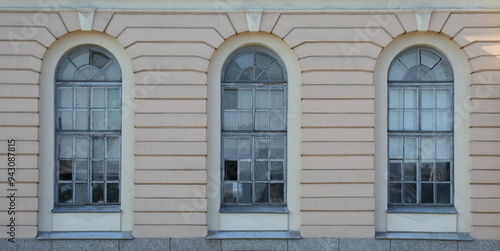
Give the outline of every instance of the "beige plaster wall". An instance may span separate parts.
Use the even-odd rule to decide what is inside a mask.
[[[494,239],[500,237],[500,150],[500,134],[496,132],[500,126],[500,12],[435,11],[426,19],[411,10],[367,12],[263,12],[259,32],[274,34],[281,38],[297,54],[302,76],[301,102],[302,106],[302,127],[300,191],[301,233],[304,237],[332,237],[371,238],[375,231],[375,170],[374,166],[375,142],[375,92],[373,73],[378,54],[396,37],[409,32],[432,31],[448,37],[468,54],[471,69],[470,106],[459,107],[471,117],[470,170],[472,232],[475,238]],[[206,214],[207,210],[207,72],[212,53],[230,36],[248,32],[249,26],[245,12],[217,12],[205,13],[183,12],[112,12],[98,10],[94,13],[92,29],[112,36],[130,55],[135,85],[135,151],[133,235],[137,237],[204,237],[207,232]],[[0,143],[5,145],[8,138],[18,139],[19,237],[35,237],[37,230],[37,195],[45,191],[37,191],[38,176],[37,156],[44,153],[38,144],[39,109],[38,105],[40,68],[45,50],[62,35],[82,29],[77,10],[50,11],[41,20],[38,12],[0,11]],[[0,193],[6,192],[5,147],[0,147]],[[0,233],[5,234],[6,210],[2,208],[0,212]]]

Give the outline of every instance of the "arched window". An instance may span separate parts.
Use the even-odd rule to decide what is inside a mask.
[[[270,50],[260,46],[247,46],[236,51],[227,59],[222,71],[222,168],[222,205],[286,205],[286,199],[287,119],[287,82],[285,68],[279,57]]]
[[[388,196],[389,206],[398,206],[453,205],[453,95],[453,74],[451,66],[447,59],[440,53],[432,48],[424,47],[412,47],[400,53],[391,63],[388,74],[388,166]]]
[[[121,71],[118,63],[111,53],[102,48],[94,46],[81,46],[70,51],[61,58],[56,70],[55,98],[56,182],[55,204],[60,206],[67,205],[95,205],[120,204],[121,148],[121,129],[122,125],[121,106]]]

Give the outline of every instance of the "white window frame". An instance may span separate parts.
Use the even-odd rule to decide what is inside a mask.
[[[413,233],[467,233],[471,232],[470,217],[470,194],[469,173],[470,167],[469,144],[470,133],[469,124],[468,87],[471,81],[470,68],[466,54],[461,50],[446,37],[431,32],[426,33],[413,33],[400,36],[390,43],[380,54],[377,58],[374,74],[374,82],[376,89],[375,110],[376,115],[375,128],[375,146],[377,150],[375,154],[375,173],[376,177],[375,188],[376,205],[375,216],[375,228],[377,233],[393,233],[398,232]],[[433,48],[443,54],[449,60],[454,72],[454,105],[455,109],[454,140],[454,161],[455,165],[454,176],[455,185],[454,194],[454,211],[441,211],[436,209],[425,211],[413,212],[390,212],[388,206],[387,184],[388,180],[387,163],[388,159],[387,142],[387,95],[388,91],[387,74],[391,62],[399,53],[412,46],[425,46]],[[404,238],[418,238],[417,236],[409,235]],[[425,238],[433,238],[432,235]]]

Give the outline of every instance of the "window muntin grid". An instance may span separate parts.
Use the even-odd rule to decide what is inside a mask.
[[[286,75],[281,60],[269,50],[259,46],[249,46],[239,50],[230,57],[223,70],[222,97],[222,118],[221,122],[222,130],[222,205],[274,205],[286,205],[286,178],[287,100]],[[275,69],[273,64],[280,67]],[[259,72],[255,69],[264,69]]]
[[[432,49],[424,47],[413,47],[399,54],[393,61],[389,70],[388,107],[388,197],[389,205],[453,205],[453,85],[452,70],[448,61],[438,52]]]
[[[75,49],[63,56],[59,64],[55,92],[55,109],[56,155],[56,205],[111,205],[120,203],[121,155],[121,83],[112,81],[121,79],[118,63],[110,53],[101,48],[88,46],[83,46]],[[67,73],[60,73],[68,70],[67,64],[80,65],[78,69],[72,72],[73,77],[69,78]],[[100,70],[94,70],[85,66],[91,66]],[[111,70],[116,65],[118,72]]]

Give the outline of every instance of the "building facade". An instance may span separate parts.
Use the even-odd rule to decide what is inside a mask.
[[[0,234],[2,250],[43,250],[76,249],[133,250],[155,249],[166,250],[327,250],[404,249],[495,250],[500,242],[500,29],[500,4],[495,1],[269,1],[92,1],[84,3],[69,1],[5,1],[0,4],[0,138],[1,183]]]

